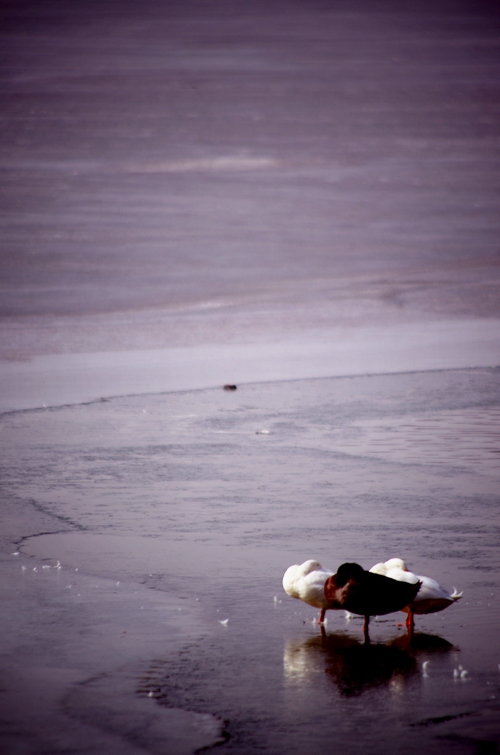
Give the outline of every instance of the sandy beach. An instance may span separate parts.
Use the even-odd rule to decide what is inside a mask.
[[[2,269],[0,308],[1,586],[1,747],[5,753],[154,753],[172,755],[197,751],[287,753],[327,752],[483,755],[499,751],[499,591],[500,310],[498,248],[498,11],[490,3],[196,2],[63,2],[6,4],[2,10]],[[314,557],[333,570],[346,560],[365,566],[400,555],[413,570],[463,591],[463,598],[444,612],[418,617],[414,642],[407,640],[402,612],[372,620],[370,648],[363,645],[362,620],[331,611],[322,633],[314,609],[286,596],[280,582],[287,566]]]

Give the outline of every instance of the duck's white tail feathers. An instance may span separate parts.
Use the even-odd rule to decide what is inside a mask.
[[[450,597],[451,600],[456,601],[460,599],[463,595],[463,591],[459,593],[456,589],[457,588],[453,587],[453,592]]]

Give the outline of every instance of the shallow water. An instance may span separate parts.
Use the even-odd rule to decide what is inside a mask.
[[[78,568],[79,579],[118,580],[123,590],[119,621],[122,633],[136,621],[137,605],[129,597],[135,590],[174,595],[202,617],[203,632],[169,648],[154,630],[142,657],[102,662],[102,676],[67,691],[65,709],[84,719],[90,691],[99,701],[110,688],[118,690],[125,663],[129,688],[137,700],[153,698],[161,706],[186,709],[223,718],[227,740],[219,749],[238,752],[302,753],[335,747],[347,752],[494,752],[499,739],[500,664],[498,591],[498,471],[494,457],[500,445],[498,369],[465,370],[247,385],[234,392],[215,390],[116,399],[85,405],[3,415],[1,430],[4,490],[22,506],[44,514],[54,525],[22,543],[14,568],[29,564],[26,579],[33,581],[32,564],[52,565],[42,576],[49,582],[57,577],[53,567],[58,558],[67,574]],[[287,566],[314,556],[331,569],[350,559],[367,567],[397,554],[414,570],[464,591],[463,599],[442,613],[418,618],[414,644],[408,644],[400,613],[371,622],[372,647],[362,647],[362,621],[331,611],[324,636],[315,622],[317,611],[285,596],[280,579]],[[71,600],[86,606],[91,626],[94,608],[84,581]]]

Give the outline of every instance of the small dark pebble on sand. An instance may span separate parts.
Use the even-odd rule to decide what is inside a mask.
[[[233,384],[227,384],[223,386],[224,390],[229,391],[233,391],[237,390],[237,386]]]

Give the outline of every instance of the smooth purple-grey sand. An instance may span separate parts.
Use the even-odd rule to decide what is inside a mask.
[[[498,551],[499,352],[498,197],[498,8],[488,2],[167,2],[55,2],[2,5],[2,277],[0,316],[2,681],[0,740],[7,753],[188,753],[217,742],[221,752],[482,753],[495,752],[499,742]],[[322,638],[312,609],[286,597],[280,583],[286,566],[314,556],[333,569],[348,559],[368,566],[392,556],[404,556],[411,568],[465,592],[460,602],[441,613],[418,618],[416,641],[408,646],[399,613],[372,622],[372,654],[363,651],[360,620],[333,613]]]

